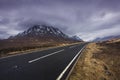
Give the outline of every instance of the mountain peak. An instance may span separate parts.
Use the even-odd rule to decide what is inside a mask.
[[[23,40],[21,41],[26,40],[32,40],[35,41],[33,40],[44,41],[79,41],[78,38],[74,38],[74,39],[69,37],[69,36],[65,34],[60,30],[59,29],[52,26],[46,25],[35,25],[31,27],[23,32],[18,34],[18,35],[10,37],[9,39],[12,39]]]
[[[16,36],[29,36],[27,35],[32,36],[53,36],[60,37],[64,37],[64,38],[68,36],[66,35],[60,30],[59,29],[52,26],[42,25],[33,25],[35,26],[31,27],[27,30],[22,33],[21,33]]]
[[[69,36],[68,36],[65,34],[60,30],[59,29],[52,26],[46,25],[35,25],[31,27],[23,32],[18,34],[15,36],[9,37],[9,39],[15,39],[20,40],[18,39],[22,40],[20,39],[27,40],[36,39],[44,41],[45,39],[45,41],[49,40],[47,41],[51,40],[56,41],[61,41],[70,40]]]

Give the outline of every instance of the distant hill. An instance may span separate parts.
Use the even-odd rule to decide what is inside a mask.
[[[117,36],[109,36],[101,38],[97,38],[92,41],[98,42],[96,41],[106,41],[112,39],[116,39],[120,38],[120,35],[115,35]]]

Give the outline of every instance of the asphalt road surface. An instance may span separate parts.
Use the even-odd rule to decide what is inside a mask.
[[[80,54],[80,53],[86,44],[87,43],[83,43],[81,44],[77,44],[61,47],[45,50],[44,51],[32,52],[28,54],[19,55],[3,58],[0,59],[0,80],[65,80],[69,72],[74,64],[76,60]]]

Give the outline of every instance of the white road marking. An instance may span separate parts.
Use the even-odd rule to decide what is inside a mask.
[[[77,54],[67,66],[58,77],[56,80],[60,80],[63,76],[67,70],[71,65],[74,61],[79,55],[81,53],[85,46],[77,53]]]
[[[55,54],[61,52],[65,50],[63,49],[52,53],[38,58],[28,61],[28,63],[31,63],[36,61],[47,57]]]
[[[6,59],[7,58],[19,56],[24,55],[30,53],[37,52],[39,51],[33,51],[31,52],[25,52],[21,54],[12,55],[5,57],[0,58],[0,61],[2,59]],[[54,49],[61,47],[65,47],[66,46],[57,46],[59,47],[47,48],[49,49],[38,50],[40,51],[44,51]],[[68,45],[66,45],[67,48]],[[73,45],[73,44],[72,43],[72,45]]]

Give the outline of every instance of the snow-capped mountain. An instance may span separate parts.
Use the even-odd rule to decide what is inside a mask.
[[[76,38],[72,39],[68,36],[65,34],[60,30],[59,29],[52,26],[44,25],[33,25],[35,26],[31,27],[23,32],[18,34],[18,35],[8,38],[11,39],[18,39],[22,40],[20,39],[25,40],[32,40],[36,39],[40,41],[78,41],[78,39]]]
[[[15,36],[18,37],[26,36],[29,37],[36,37],[34,36],[41,37],[47,36],[51,37],[49,36],[59,37],[68,38],[68,36],[64,34],[64,33],[57,28],[55,28],[51,26],[41,25],[34,25],[34,26],[30,28],[22,33],[20,33],[17,35]]]
[[[76,35],[75,35],[71,37],[73,40],[84,41],[81,39],[79,39],[81,38]]]

